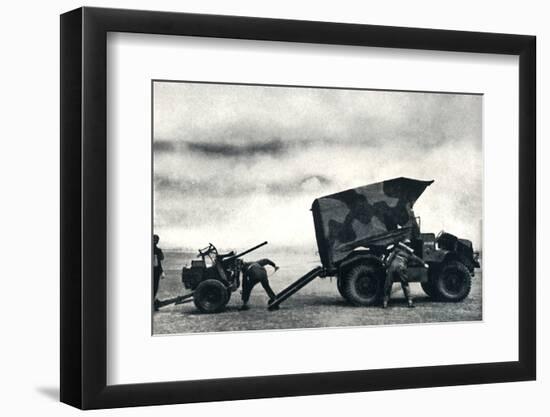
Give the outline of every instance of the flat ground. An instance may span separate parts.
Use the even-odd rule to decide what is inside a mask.
[[[162,334],[272,329],[286,329],[422,323],[482,320],[482,291],[481,272],[477,271],[473,282],[471,294],[462,302],[458,303],[433,302],[427,297],[418,283],[410,283],[417,307],[411,310],[407,307],[399,284],[394,284],[390,308],[385,310],[379,307],[355,307],[346,303],[339,294],[336,287],[336,280],[328,278],[314,280],[300,291],[281,304],[280,310],[272,312],[267,310],[267,296],[259,284],[254,288],[250,301],[250,310],[242,312],[238,310],[240,304],[240,290],[233,294],[225,311],[217,314],[202,314],[198,312],[191,299],[181,304],[168,304],[169,300],[186,293],[181,281],[180,272],[183,265],[188,264],[193,255],[188,253],[165,251],[165,258],[164,266],[166,277],[160,284],[158,298],[166,303],[153,317],[153,334]],[[273,289],[277,293],[314,267],[320,264],[314,255],[287,253],[273,255],[272,259],[282,268],[270,277],[270,282]],[[247,261],[255,259],[246,257]],[[268,267],[270,275],[273,270]]]

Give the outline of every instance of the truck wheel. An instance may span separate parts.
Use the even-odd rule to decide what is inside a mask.
[[[223,310],[229,300],[228,290],[222,282],[214,279],[209,279],[200,283],[194,292],[193,297],[194,303],[197,308],[200,311],[204,313],[217,313]]]
[[[337,288],[339,293],[343,298],[347,300],[346,297],[346,295],[344,291],[344,279],[343,279],[339,277],[337,279]]]
[[[378,268],[373,265],[365,264],[359,264],[348,271],[343,278],[342,286],[342,290],[344,298],[353,304],[359,306],[370,306],[376,304],[380,297],[383,285],[382,279],[383,275]]]
[[[437,297],[443,301],[447,301],[456,302],[461,301],[467,297],[471,288],[471,277],[467,268],[460,262],[453,261],[443,266],[434,283],[434,288],[437,294]]]
[[[432,282],[430,281],[426,282],[422,282],[421,285],[422,288],[427,295],[431,298],[436,298],[436,291]]]

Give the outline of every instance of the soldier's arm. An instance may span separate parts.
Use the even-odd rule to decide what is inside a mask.
[[[158,250],[158,254],[159,260],[164,260],[164,255],[161,249],[159,247]]]
[[[385,261],[386,266],[389,266],[395,257],[395,250],[388,255]]]
[[[267,258],[263,258],[256,262],[262,266],[270,265],[271,266],[274,268],[277,268],[276,264],[274,262]]]
[[[421,265],[427,267],[427,265],[424,261],[424,260],[414,254],[411,253],[409,258],[419,265]]]

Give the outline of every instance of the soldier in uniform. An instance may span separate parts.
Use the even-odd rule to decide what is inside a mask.
[[[387,273],[384,288],[383,308],[387,308],[391,293],[391,290],[394,279],[397,276],[400,282],[409,307],[414,307],[408,282],[407,269],[408,264],[412,262],[422,265],[428,269],[428,266],[423,260],[415,255],[413,249],[406,245],[406,243],[410,243],[407,239],[405,243],[401,242],[394,246],[386,261]]]
[[[411,229],[412,238],[417,240],[420,236],[420,228],[415,215],[414,211],[409,203],[406,204],[406,209],[408,214],[408,218],[409,220],[402,226],[405,227],[410,227]]]
[[[242,283],[242,298],[243,304],[239,310],[248,310],[249,308],[248,303],[252,289],[256,284],[260,283],[271,301],[276,296],[269,284],[267,272],[265,266],[270,265],[276,272],[279,268],[274,262],[269,259],[265,258],[254,262],[243,262],[242,267],[243,276]]]
[[[158,235],[154,234],[153,239],[154,246],[153,255],[153,300],[154,310],[158,312],[158,299],[157,301],[156,296],[158,289],[160,280],[163,275],[162,260],[164,260],[164,256],[162,250],[157,246],[160,239]]]

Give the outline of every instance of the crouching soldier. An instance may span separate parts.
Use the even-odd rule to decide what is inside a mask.
[[[415,255],[413,249],[408,246],[403,242],[399,242],[392,250],[386,260],[387,273],[384,288],[383,308],[387,308],[391,293],[392,285],[395,277],[397,277],[401,285],[404,294],[407,300],[408,307],[414,307],[413,300],[411,296],[408,280],[407,269],[409,263],[413,263],[421,265],[428,268],[428,265],[420,258]]]
[[[269,284],[267,272],[265,266],[269,265],[277,271],[279,268],[274,262],[269,259],[265,258],[254,262],[243,262],[242,267],[243,276],[242,283],[242,300],[243,304],[239,310],[249,310],[248,302],[253,288],[256,284],[260,283],[271,301],[276,296]]]

